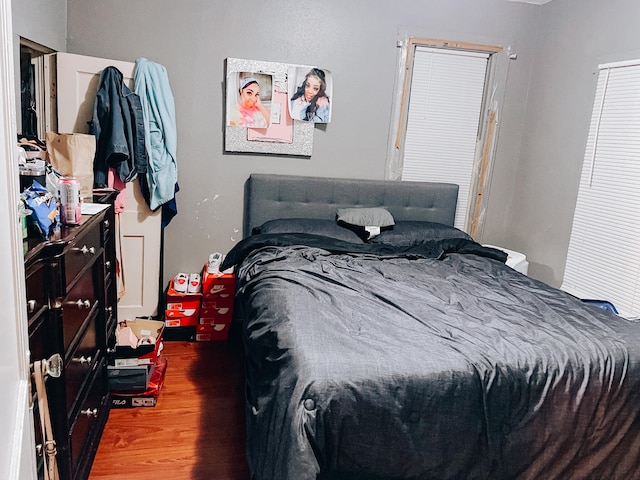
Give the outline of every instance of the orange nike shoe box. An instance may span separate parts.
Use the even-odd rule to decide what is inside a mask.
[[[165,326],[170,328],[175,327],[193,326],[197,325],[200,313],[202,293],[184,293],[176,292],[173,286],[173,279],[172,279],[167,290],[166,297],[165,322]]]
[[[209,341],[224,341],[228,340],[230,324],[199,324],[196,328],[196,335],[195,339],[200,342]]]
[[[232,303],[235,293],[235,274],[231,273],[227,273],[222,275],[215,275],[207,273],[206,266],[205,264],[202,275],[202,295],[205,300],[220,301],[226,300]]]

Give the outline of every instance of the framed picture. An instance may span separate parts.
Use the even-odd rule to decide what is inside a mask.
[[[289,72],[291,68],[310,69],[304,66],[233,58],[226,58],[225,90],[226,94],[225,131],[225,152],[237,152],[311,156],[313,148],[313,136],[314,126],[313,122],[294,120],[289,113]]]

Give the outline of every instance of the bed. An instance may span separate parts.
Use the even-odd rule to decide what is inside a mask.
[[[245,236],[227,255],[223,268],[236,265],[236,318],[242,325],[246,365],[247,455],[253,480],[370,479],[640,479],[640,325],[554,289],[505,266],[505,252],[479,245],[453,225],[457,193],[456,185],[306,177],[253,174],[246,183]],[[360,224],[336,221],[337,214],[379,211],[384,207],[396,224],[362,232]]]

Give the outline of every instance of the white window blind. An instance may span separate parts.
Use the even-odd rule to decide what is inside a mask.
[[[578,297],[612,301],[622,316],[637,317],[640,313],[639,277],[640,271],[640,61],[603,65],[600,69],[591,121],[564,274],[562,289]]]
[[[470,192],[474,176],[473,169],[487,73],[489,53],[440,49],[417,46],[414,60],[403,156],[402,181],[425,181],[454,183],[459,185],[459,194],[455,222],[456,227],[466,230],[467,224]]]

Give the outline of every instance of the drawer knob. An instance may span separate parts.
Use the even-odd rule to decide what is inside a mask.
[[[96,251],[95,247],[87,247],[86,245],[82,245],[84,246],[79,250],[85,255],[88,253],[92,255],[94,255]]]
[[[90,364],[92,360],[92,358],[91,356],[85,357],[84,355],[79,358],[72,358],[72,361],[75,362],[79,363],[82,365],[86,364]]]
[[[110,270],[111,266],[111,261],[106,261],[105,264],[106,269],[109,270]]]
[[[90,418],[91,417],[97,417],[98,413],[98,412],[97,408],[92,408],[94,409],[89,408],[84,410],[80,411],[81,415],[85,415]]]
[[[91,307],[91,301],[87,299],[85,300],[79,299],[76,301],[71,301],[67,302],[69,305],[77,307],[79,310],[92,308]]]
[[[105,228],[109,228],[110,224],[109,220],[104,220],[104,222],[103,223]]]
[[[37,304],[36,300],[28,300],[27,305],[28,313],[30,314],[35,312]]]
[[[108,354],[112,354],[115,353],[116,349],[114,348],[107,348],[107,350],[106,350]]]

